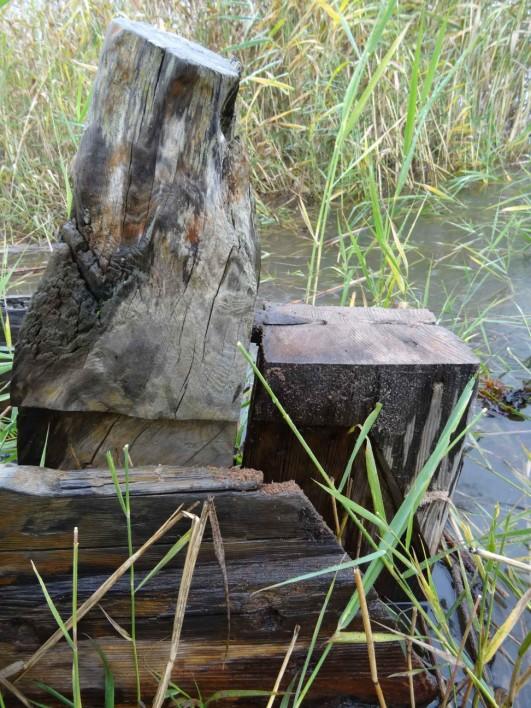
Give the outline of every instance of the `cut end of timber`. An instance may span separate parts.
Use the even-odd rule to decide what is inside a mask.
[[[149,42],[189,64],[208,69],[233,78],[239,78],[241,69],[237,61],[227,59],[200,45],[177,35],[154,27],[146,23],[129,20],[125,18],[117,18],[112,21],[107,34],[111,36],[121,30],[133,32]]]
[[[413,367],[455,364],[477,366],[479,361],[469,348],[456,335],[444,328],[436,325],[434,315],[428,310],[374,308],[318,307],[307,305],[276,305],[266,307],[262,314],[262,343],[265,358],[269,365],[277,364],[359,366],[385,365],[390,367],[405,366]]]

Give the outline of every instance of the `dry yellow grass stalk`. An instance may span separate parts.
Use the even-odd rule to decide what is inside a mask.
[[[364,590],[362,576],[358,567],[354,571],[355,582],[359,597],[360,608],[366,637],[368,654],[371,673],[371,679],[373,683],[380,708],[386,708],[386,703],[378,678],[376,657],[369,614]]]
[[[204,532],[211,510],[213,503],[212,499],[208,499],[203,506],[200,518],[185,511],[184,513],[192,522],[192,531],[190,540],[188,544],[187,553],[182,574],[176,606],[169,658],[162,678],[159,684],[153,703],[153,708],[161,708],[164,703],[173,668],[175,663],[179,647],[180,638],[184,616],[195,567]]]
[[[296,625],[291,641],[278,674],[274,685],[272,693],[267,704],[266,708],[272,708],[275,699],[280,687],[281,682],[286,670],[290,658],[295,646],[300,630],[300,626]]]

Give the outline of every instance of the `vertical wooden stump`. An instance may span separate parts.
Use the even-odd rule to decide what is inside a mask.
[[[478,360],[461,341],[445,329],[435,325],[433,315],[425,310],[322,307],[283,305],[267,306],[255,322],[259,344],[258,367],[328,473],[337,480],[341,479],[358,434],[352,426],[361,425],[379,401],[383,407],[371,433],[388,516],[392,517],[410,486],[433,450],[459,396],[478,367]],[[319,475],[258,381],[254,389],[244,454],[244,465],[262,470],[268,482],[295,479],[333,528],[330,497],[314,482]],[[457,481],[461,464],[462,443],[455,446],[434,475],[430,493],[418,513],[419,528],[429,550],[433,553],[438,545],[448,510],[447,500]],[[372,505],[365,465],[360,454],[360,462],[354,466],[349,494],[356,501],[369,509]],[[357,532],[352,528],[346,539],[347,549],[354,553],[359,549]]]
[[[74,197],[72,219],[61,228],[62,245],[54,254],[25,319],[17,344],[11,392],[12,403],[20,407],[19,462],[37,463],[47,439],[47,463],[57,467],[77,467],[101,463],[106,450],[129,442],[135,464],[151,462],[230,464],[245,366],[235,342],[249,340],[256,292],[259,257],[245,155],[234,133],[234,107],[239,84],[239,67],[200,46],[140,23],[119,19],[111,22],[103,47],[88,124],[73,165]]]

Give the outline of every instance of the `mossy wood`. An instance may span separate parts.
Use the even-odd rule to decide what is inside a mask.
[[[198,688],[204,697],[223,689],[271,690],[296,624],[302,629],[281,688],[285,689],[303,662],[332,574],[254,594],[266,586],[348,560],[323,521],[295,483],[262,485],[262,475],[254,470],[158,467],[131,470],[130,481],[134,548],[142,545],[176,508],[213,497],[224,546],[231,615],[229,640],[223,575],[217,563],[215,544],[208,532],[201,547],[187,607],[181,645],[173,676],[175,683],[195,695]],[[125,524],[108,470],[63,471],[7,465],[0,467],[0,670],[16,661],[25,661],[57,629],[29,564],[33,560],[63,618],[71,612],[72,527],[79,526],[79,603],[83,602],[128,556]],[[184,557],[183,551],[136,594],[137,635],[144,702],[148,702],[156,690],[156,678],[168,658],[170,635]],[[115,679],[118,702],[129,703],[136,693],[130,643],[117,634],[99,607],[93,608],[80,623],[80,671],[84,705],[103,706],[104,672],[92,638],[106,654]],[[336,646],[319,672],[312,698],[343,695],[371,701],[375,698],[365,644]],[[71,652],[64,642],[55,646],[29,672],[9,677],[28,697],[46,699],[34,681],[40,680],[68,695],[71,689]],[[385,694],[392,705],[408,703],[407,659],[401,642],[377,643],[376,648],[379,676]],[[323,622],[314,661],[334,631],[338,617],[353,592],[352,570],[338,573],[335,588]],[[130,622],[129,581],[127,574],[99,602],[111,618],[127,630]],[[140,582],[190,524],[181,521],[136,563],[136,582]],[[413,683],[419,704],[429,700],[434,691],[434,682],[415,655]],[[391,616],[373,591],[369,598],[370,614],[377,630],[392,625]],[[352,631],[364,631],[360,617],[351,626]]]
[[[239,66],[198,45],[143,24],[117,19],[110,24],[100,58],[88,123],[72,167],[73,187],[73,217],[61,228],[61,244],[54,252],[22,326],[15,355],[11,399],[21,410],[19,462],[38,462],[36,439],[45,435],[53,466],[79,466],[101,463],[107,447],[120,447],[125,438],[131,443],[133,459],[139,464],[153,460],[153,438],[162,451],[160,461],[230,464],[245,365],[235,346],[238,340],[248,342],[253,318],[259,257],[245,155],[234,131],[235,104],[239,83]],[[185,455],[181,450],[184,438],[189,441]]]
[[[409,488],[430,455],[465,385],[477,371],[478,361],[466,345],[446,329],[436,325],[434,315],[426,310],[367,308],[315,307],[305,305],[267,305],[255,315],[255,339],[259,343],[258,366],[274,392],[327,472],[339,483],[349,459],[360,427],[379,401],[382,405],[381,412],[370,432],[388,517],[392,518]],[[262,470],[267,481],[293,479],[299,484],[328,522],[333,523],[330,496],[315,484],[318,473],[260,383],[256,381],[251,404],[243,464]],[[417,515],[419,531],[429,551],[436,552],[447,515],[449,498],[457,482],[461,465],[462,442],[453,447],[434,475],[429,492]],[[346,491],[359,504],[371,508],[372,502],[362,448]],[[359,548],[356,530],[350,528],[346,537],[347,548],[353,553]]]

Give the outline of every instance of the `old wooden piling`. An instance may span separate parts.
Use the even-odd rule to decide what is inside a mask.
[[[20,409],[19,462],[37,463],[47,440],[47,462],[57,468],[101,464],[106,448],[119,448],[128,439],[135,463],[150,463],[156,438],[160,462],[230,464],[245,364],[236,350],[237,340],[249,341],[256,292],[259,257],[245,155],[234,130],[234,109],[239,83],[239,66],[200,46],[143,24],[117,19],[108,28],[95,83],[89,121],[73,165],[73,217],[61,228],[61,241],[34,296],[18,340],[10,398]]]
[[[435,317],[426,310],[368,308],[314,307],[305,305],[267,305],[255,316],[255,338],[258,343],[258,367],[328,473],[337,481],[341,479],[354,445],[359,427],[379,402],[383,408],[371,431],[382,489],[389,518],[396,511],[409,487],[430,455],[461,392],[478,368],[478,360],[456,336],[435,324]],[[244,453],[244,464],[263,470],[266,480],[295,480],[332,525],[331,497],[314,482],[317,474],[307,455],[259,382],[255,382]],[[430,490],[418,513],[419,530],[429,552],[436,552],[447,515],[448,499],[458,481],[463,442],[454,446],[433,477]],[[354,465],[349,495],[365,507],[373,507],[364,462]],[[345,538],[347,548],[354,553],[359,548],[360,538],[352,528]]]

